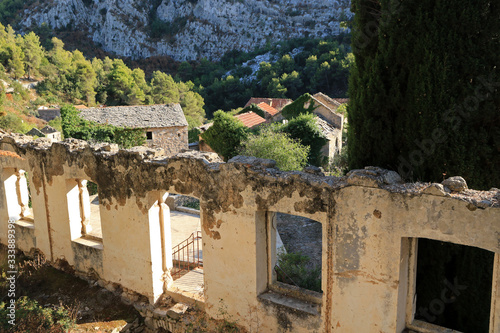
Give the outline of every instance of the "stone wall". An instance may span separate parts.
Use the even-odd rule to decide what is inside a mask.
[[[40,109],[37,111],[39,115],[39,118],[44,120],[48,122],[58,117],[61,117],[60,109]]]
[[[141,147],[118,151],[107,145],[90,145],[83,141],[71,139],[55,143],[22,136],[3,136],[0,140],[0,163],[2,179],[0,183],[0,243],[8,244],[7,220],[21,210],[10,198],[15,195],[12,174],[19,169],[28,171],[33,209],[33,222],[18,221],[16,228],[16,245],[23,252],[37,248],[52,262],[64,260],[79,272],[88,272],[154,303],[170,288],[169,272],[172,266],[169,217],[169,208],[165,203],[169,193],[186,195],[200,199],[203,243],[204,299],[202,307],[210,317],[221,318],[221,302],[228,316],[251,332],[402,332],[406,327],[421,332],[443,332],[442,328],[425,325],[413,319],[415,273],[416,239],[427,238],[482,248],[495,253],[490,332],[500,332],[500,292],[496,287],[500,281],[500,225],[499,190],[483,191],[463,190],[452,192],[439,184],[401,184],[396,173],[376,168],[352,171],[343,178],[327,177],[315,173],[283,172],[275,168],[273,161],[238,156],[226,163],[211,162],[208,154],[185,152],[168,158],[156,150]],[[273,280],[272,220],[275,212],[299,215],[322,223],[322,293],[279,288]],[[83,197],[74,191],[74,180],[88,179],[98,184],[102,239],[86,239],[78,229],[78,201]]]
[[[166,155],[172,155],[182,150],[188,149],[188,131],[187,126],[173,126],[175,127],[157,128],[153,128],[144,130],[147,132],[152,132],[152,140],[147,140],[146,146],[150,148],[164,148]]]
[[[315,103],[315,107],[316,107],[313,112],[315,114],[320,115],[331,124],[335,126],[337,128],[341,130],[343,129],[343,115],[339,114],[319,103]]]

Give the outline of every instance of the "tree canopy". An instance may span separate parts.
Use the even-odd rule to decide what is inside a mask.
[[[348,141],[350,168],[359,168],[370,164],[397,170],[408,180],[442,181],[443,176],[462,175],[472,187],[482,189],[500,186],[500,174],[497,169],[500,164],[500,104],[498,55],[500,51],[500,7],[488,0],[466,0],[458,4],[443,0],[426,0],[415,2],[355,0],[352,7],[355,12],[353,43],[355,62],[350,77],[348,117],[349,126]]]
[[[238,150],[242,141],[246,140],[248,136],[248,129],[241,121],[229,114],[222,111],[214,112],[213,125],[201,134],[202,139],[216,152],[222,156],[226,161],[234,156],[238,155]]]
[[[302,144],[297,140],[292,139],[289,134],[275,130],[271,127],[266,127],[258,134],[251,134],[246,140],[242,142],[242,146],[240,154],[250,156],[275,160],[278,168],[284,171],[302,170],[306,166],[310,147]]]

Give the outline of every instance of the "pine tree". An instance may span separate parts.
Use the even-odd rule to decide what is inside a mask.
[[[348,113],[349,128],[348,139],[348,154],[351,168],[375,165],[398,170],[407,180],[441,181],[444,176],[462,175],[472,187],[486,189],[492,186],[500,186],[500,105],[498,55],[500,51],[500,6],[490,0],[464,0],[459,3],[449,0],[426,0],[411,2],[403,2],[399,0],[383,0],[379,2],[368,0],[353,0],[352,6],[355,13],[355,27],[353,35],[353,48],[356,59],[351,74],[349,92],[351,98]]]
[[[16,80],[17,79],[23,76],[25,72],[24,69],[24,54],[21,48],[23,41],[22,36],[16,36],[15,32],[11,26],[9,25],[6,30],[7,34],[4,46],[6,55],[4,60],[6,61],[6,67]]]
[[[45,52],[40,43],[39,37],[32,31],[24,36],[21,46],[23,50],[25,58],[25,65],[28,75],[29,80],[32,74],[36,74],[44,57],[44,52]]]

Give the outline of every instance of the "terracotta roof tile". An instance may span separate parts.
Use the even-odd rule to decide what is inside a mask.
[[[246,127],[251,128],[255,126],[257,126],[265,122],[265,119],[253,112],[242,113],[234,116],[241,121]]]
[[[252,97],[246,104],[244,107],[248,107],[252,104],[258,104],[262,102],[263,102],[280,111],[283,107],[292,102],[293,101],[289,99],[279,98],[260,98]]]
[[[278,110],[266,103],[262,102],[256,105],[265,112],[266,112],[272,116],[273,116],[278,113]]]

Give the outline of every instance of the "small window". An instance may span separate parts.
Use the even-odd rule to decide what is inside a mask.
[[[149,140],[153,140],[153,133],[151,131],[147,131],[146,134],[146,139]]]
[[[287,289],[287,285],[321,293],[322,293],[321,273],[322,269],[322,225],[318,222],[304,217],[274,212],[268,212],[267,220],[268,240],[269,279],[268,283],[271,288],[278,292],[283,288]]]
[[[31,201],[31,196],[29,190],[27,173],[23,169],[6,168],[4,170],[5,178],[4,185],[7,201],[7,206],[9,217],[17,220],[21,220],[29,222],[34,222]]]
[[[88,238],[101,241],[102,239],[101,223],[99,207],[98,189],[96,184],[90,181],[83,179],[71,179],[67,181],[67,191],[68,209],[71,234],[71,239],[74,240],[80,238]]]

